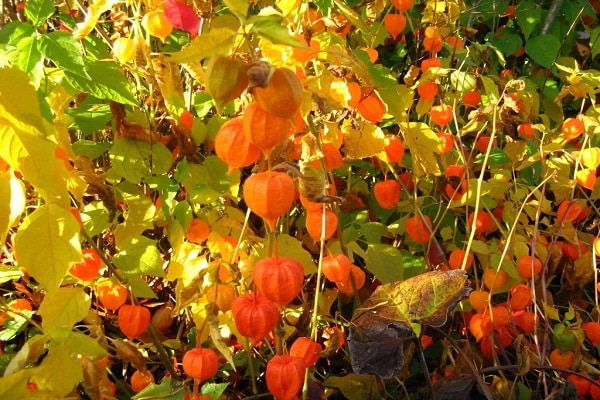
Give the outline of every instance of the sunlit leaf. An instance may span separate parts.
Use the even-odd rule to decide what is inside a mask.
[[[18,221],[25,208],[26,197],[25,196],[25,188],[22,181],[16,178],[12,172],[7,172],[5,173],[0,173],[0,242],[4,243],[5,241],[8,230],[15,225]]]
[[[235,30],[228,28],[213,28],[207,33],[203,33],[191,41],[190,44],[179,52],[170,54],[169,62],[184,63],[196,62],[215,55],[226,55],[230,52],[237,33]]]
[[[275,16],[263,17],[261,15],[260,20],[254,22],[254,30],[262,37],[274,44],[283,44],[295,47],[306,47],[306,45],[291,35],[288,29],[281,25],[281,19]]]
[[[40,36],[38,47],[43,56],[50,60],[58,66],[83,77],[88,79],[92,79],[85,69],[81,45],[72,35],[67,32],[59,31],[55,31]]]
[[[170,168],[172,161],[172,155],[166,147],[159,143],[153,143],[143,140],[120,138],[113,146],[110,153],[112,164],[113,173],[120,177],[123,177],[134,184],[138,184],[144,178],[166,173]]]
[[[49,18],[53,15],[55,11],[54,4],[52,0],[31,0],[27,1],[25,9],[25,14],[30,21],[31,21],[33,25],[38,26]]]
[[[77,90],[83,93],[89,93],[100,99],[112,100],[120,103],[132,105],[137,105],[138,103],[131,89],[130,83],[120,71],[117,63],[113,61],[97,61],[95,62],[86,64],[86,69],[85,69],[90,79],[74,73],[69,70],[65,70],[65,83]]]
[[[32,379],[36,384],[38,388],[51,390],[58,395],[65,396],[72,391],[75,386],[83,379],[83,372],[81,366],[81,361],[76,358],[71,345],[67,340],[60,343],[55,343],[49,348],[48,353],[40,365],[40,369]]]
[[[404,144],[410,151],[413,167],[414,174],[418,177],[429,174],[440,175],[441,173],[435,154],[438,152],[439,140],[437,136],[429,126],[421,122],[400,123],[401,130],[404,137]]]
[[[385,144],[383,131],[377,126],[371,123],[364,121],[355,121],[356,128],[350,120],[345,120],[341,128],[344,138],[345,152],[347,159],[359,159],[368,157],[372,157],[384,149]]]
[[[80,226],[71,212],[54,204],[45,204],[26,217],[15,236],[15,249],[19,266],[27,269],[32,276],[45,287],[49,294],[56,292],[63,278],[66,274],[71,264],[81,260],[81,249],[79,239]]]
[[[439,327],[445,324],[457,303],[468,295],[470,291],[466,272],[462,270],[453,270],[449,271],[431,271],[400,282],[396,282],[379,286],[355,313],[352,319],[353,326],[349,340],[353,370],[360,374],[376,374],[389,379],[399,372],[404,360],[404,344],[419,334],[420,325]]]
[[[39,308],[38,312],[42,317],[42,324],[44,328],[59,327],[70,328],[83,319],[88,314],[91,303],[91,299],[89,294],[85,293],[81,287],[61,287],[54,294],[45,296]]]
[[[162,266],[162,260],[160,252],[155,241],[143,236],[131,237],[123,243],[118,244],[120,250],[113,258],[114,264],[128,274],[138,274],[156,276],[165,276]]]

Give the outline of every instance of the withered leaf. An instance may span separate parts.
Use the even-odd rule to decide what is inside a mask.
[[[355,312],[349,337],[349,345],[354,372],[361,374],[377,374],[384,378],[390,378],[399,372],[403,363],[404,346],[407,341],[413,339],[420,329],[420,325],[439,327],[445,324],[450,313],[459,301],[467,296],[470,291],[466,272],[462,270],[452,270],[450,271],[432,271],[408,279],[379,286],[365,302],[362,307]]]

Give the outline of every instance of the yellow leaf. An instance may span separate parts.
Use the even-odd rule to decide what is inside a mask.
[[[6,235],[9,229],[17,224],[25,208],[25,189],[22,181],[16,178],[12,172],[7,172],[3,174],[0,172],[0,242],[4,243],[6,239]]]
[[[133,196],[133,195],[124,193],[123,197],[126,205],[123,215],[125,219],[124,223],[117,226],[114,234],[117,243],[122,243],[131,238],[142,234],[145,230],[153,227],[153,223],[155,219],[157,211],[156,207],[148,197],[140,195]]]
[[[52,343],[46,356],[41,363],[39,371],[32,377],[32,381],[37,384],[38,388],[49,390],[61,396],[65,396],[69,394],[79,382],[83,381],[83,372],[81,362],[72,351],[71,344],[67,341],[60,343]]]
[[[439,139],[429,126],[421,122],[410,122],[399,124],[404,137],[404,145],[410,150],[414,174],[418,177],[428,174],[442,175],[435,155],[438,151]]]
[[[341,129],[343,134],[346,156],[349,159],[360,159],[373,156],[383,150],[385,146],[384,133],[379,127],[371,123],[364,121],[355,121],[345,120]]]
[[[46,289],[48,295],[55,293],[59,287],[71,264],[80,261],[82,257],[79,236],[80,227],[78,222],[70,211],[55,204],[45,204],[26,217],[15,236],[15,249],[18,265],[27,269],[30,274]]]
[[[175,53],[170,53],[169,62],[186,63],[195,62],[216,55],[226,55],[230,52],[238,31],[228,28],[215,28],[207,33],[204,33],[193,39],[190,44],[180,51]]]
[[[80,40],[86,37],[94,28],[98,22],[100,18],[101,14],[111,9],[114,4],[118,3],[118,0],[97,0],[89,5],[85,20],[82,22],[77,24],[77,29],[73,32],[73,36],[77,39]]]
[[[46,295],[40,306],[38,313],[42,316],[42,323],[44,328],[57,327],[71,328],[78,322],[85,318],[89,311],[91,303],[90,296],[79,287],[60,287],[57,292],[51,295]]]
[[[62,160],[58,160],[55,156],[56,144],[46,138],[46,129],[40,112],[38,99],[34,89],[30,84],[27,75],[15,69],[0,70],[0,158],[4,159],[12,168],[22,173],[26,180],[34,186],[45,200],[52,202],[60,202],[64,205],[68,205],[67,181],[68,172]],[[19,93],[18,98],[14,97],[14,93]]]

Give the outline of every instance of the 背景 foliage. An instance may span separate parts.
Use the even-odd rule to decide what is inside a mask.
[[[275,355],[286,355],[294,340],[304,336],[324,346],[318,362],[305,368],[304,398],[429,398],[431,391],[525,399],[557,394],[593,398],[600,392],[599,352],[587,323],[599,321],[597,272],[600,145],[597,100],[600,83],[598,1],[440,0],[305,1],[295,0],[156,0],[68,2],[32,0],[4,2],[0,34],[0,219],[2,299],[0,303],[0,398],[132,398],[131,377],[136,370],[155,379],[138,398],[242,398],[269,393],[265,368]],[[265,338],[245,338],[230,309],[234,298],[258,291],[252,281],[255,263],[279,255],[301,262],[305,275],[301,293],[287,304],[277,304],[277,325]],[[151,322],[139,336],[128,340],[119,328],[119,310],[107,310],[98,299],[97,288],[108,280],[128,287],[128,303],[151,311]],[[217,374],[203,382],[186,377],[181,367],[183,354],[194,347],[211,347],[222,356]],[[243,194],[247,179],[269,170],[292,177],[297,195],[257,184],[251,200],[267,205],[259,216],[249,210]],[[215,140],[225,122],[241,117],[238,145],[229,145],[226,160],[259,154],[247,167],[230,166],[215,153]],[[68,273],[87,247],[95,249],[103,261],[99,275],[85,282]],[[384,180],[397,180],[402,188],[399,202],[392,208],[380,206],[372,188]],[[321,274],[323,257],[344,253],[352,265],[338,266],[345,279],[330,281]],[[392,368],[376,355],[364,361],[359,355],[361,344],[379,341],[394,357]],[[531,302],[522,310],[511,309],[512,289],[521,283],[531,289]],[[273,305],[260,299],[252,319],[257,324],[274,322]],[[555,349],[575,355],[570,369],[553,367],[549,354]],[[528,254],[542,261],[542,271],[523,275],[517,262]],[[473,267],[464,260],[455,273],[448,257],[457,248],[473,256]],[[403,15],[404,29],[391,29],[389,15]],[[471,375],[461,390],[449,376]],[[380,295],[397,287],[391,307]],[[250,121],[249,106],[263,113]],[[260,144],[277,134],[275,147]],[[435,294],[414,300],[412,292]]]

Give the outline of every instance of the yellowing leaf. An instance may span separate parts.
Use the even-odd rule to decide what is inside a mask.
[[[14,176],[12,172],[3,173],[5,174],[0,173],[0,242],[4,244],[8,230],[18,222],[25,207],[25,189],[23,183]]]
[[[47,355],[43,360],[40,366],[40,370],[32,377],[32,381],[37,384],[38,388],[51,390],[58,395],[65,396],[70,393],[77,384],[83,380],[83,373],[80,361],[72,351],[71,345],[66,339],[63,343],[52,344]]]
[[[418,177],[428,174],[441,175],[441,173],[435,154],[438,150],[439,143],[439,139],[429,126],[421,122],[400,123],[400,128],[404,138],[404,144],[410,151],[414,174]]]
[[[84,22],[78,23],[77,28],[73,33],[73,35],[76,39],[80,40],[84,38],[91,33],[95,26],[98,22],[100,18],[101,14],[111,9],[114,4],[119,2],[116,0],[96,0],[90,4]]]
[[[222,28],[216,28],[193,39],[189,45],[177,53],[171,53],[168,61],[178,63],[185,63],[196,62],[215,55],[228,55],[234,42],[237,32],[229,28],[224,27]]]
[[[45,296],[43,301],[40,306],[38,313],[42,316],[42,324],[44,328],[55,327],[59,327],[70,328],[83,319],[88,313],[90,308],[91,302],[90,296],[80,287],[61,287],[53,294]]]
[[[343,134],[346,156],[349,159],[360,159],[373,156],[383,150],[385,146],[384,135],[383,131],[377,126],[371,123],[364,121],[357,121],[351,122],[347,119],[343,124],[341,129]]]
[[[156,241],[140,235],[132,237],[125,241],[118,244],[120,251],[113,257],[113,261],[116,266],[124,272],[128,274],[141,275],[147,275],[161,277],[165,275],[162,265],[162,258],[157,246]]]
[[[46,138],[46,129],[41,114],[37,95],[26,74],[14,69],[0,69],[0,157],[6,161],[12,168],[22,173],[26,180],[33,184],[41,195],[48,201],[62,201],[66,204],[68,200],[66,178],[68,174],[63,162],[56,159],[55,154],[56,144]],[[15,98],[15,92],[20,95]]]
[[[126,207],[123,213],[125,220],[124,224],[119,224],[115,231],[116,242],[121,243],[132,237],[139,235],[145,230],[153,228],[153,222],[156,216],[156,207],[147,196],[138,195],[134,196],[129,194],[124,194],[124,198]]]
[[[40,207],[30,215],[26,217],[15,236],[15,249],[18,265],[27,269],[30,274],[47,290],[48,294],[55,293],[59,287],[71,264],[81,260],[81,249],[79,239],[79,224],[71,212],[54,204],[47,204]]]

